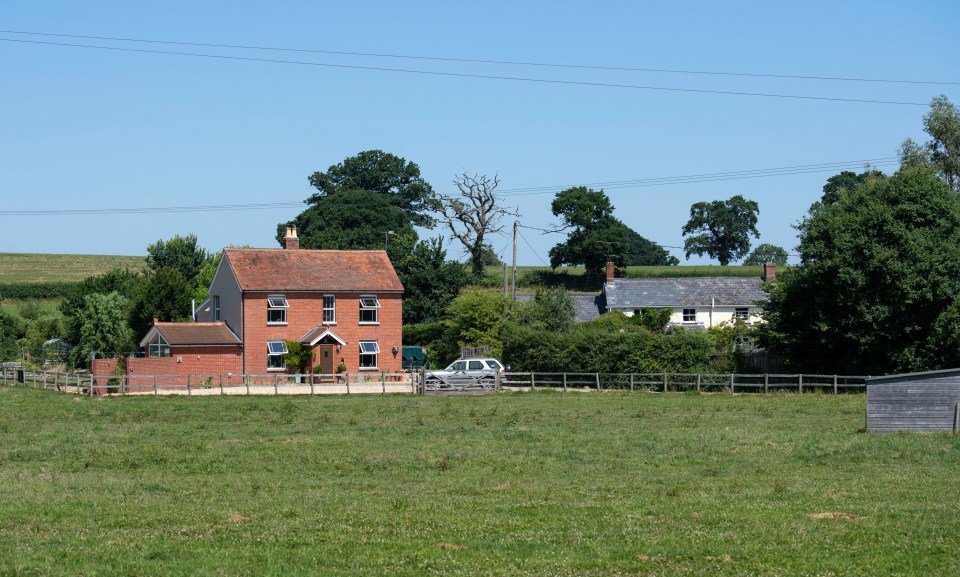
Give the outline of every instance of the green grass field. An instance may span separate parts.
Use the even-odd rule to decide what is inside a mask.
[[[146,266],[145,257],[132,256],[47,254],[0,253],[0,283],[73,282],[101,274],[113,267],[129,268],[133,270],[143,270]]]
[[[947,434],[874,435],[863,432],[865,398],[861,395],[739,395],[542,393],[450,398],[404,396],[93,399],[31,389],[0,387],[0,575],[872,575],[960,575],[959,437]]]

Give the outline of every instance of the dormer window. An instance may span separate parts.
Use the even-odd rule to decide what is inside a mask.
[[[169,344],[159,332],[158,332],[149,343],[148,348],[148,353],[150,357],[169,357],[171,356]]]
[[[380,304],[376,296],[370,295],[362,295],[360,298],[360,311],[359,322],[362,324],[378,324],[378,309],[380,308]]]
[[[282,295],[272,295],[267,298],[268,303],[267,318],[267,324],[287,324],[287,308],[289,307],[287,299]]]

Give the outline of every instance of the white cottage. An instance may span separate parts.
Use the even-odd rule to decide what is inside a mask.
[[[766,301],[766,295],[761,288],[762,283],[775,279],[775,266],[771,263],[765,264],[763,277],[689,277],[667,278],[614,278],[614,263],[607,263],[606,280],[603,289],[602,301],[606,311],[618,310],[629,316],[636,314],[647,308],[672,310],[670,325],[701,330],[740,318],[749,323],[759,320],[759,301]]]

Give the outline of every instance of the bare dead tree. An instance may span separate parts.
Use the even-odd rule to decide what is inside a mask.
[[[458,195],[440,195],[442,217],[437,221],[447,225],[451,232],[452,237],[460,241],[471,256],[472,271],[476,276],[483,273],[482,253],[486,238],[491,235],[502,231],[501,218],[508,215],[519,216],[517,210],[499,206],[495,191],[500,182],[497,174],[491,179],[484,175],[470,175],[465,172],[452,181],[459,191]]]

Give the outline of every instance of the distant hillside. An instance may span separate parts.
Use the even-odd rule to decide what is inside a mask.
[[[38,254],[14,253],[0,253],[0,283],[47,283],[76,282],[88,277],[102,274],[114,266],[139,271],[146,268],[145,257],[138,256]]]

